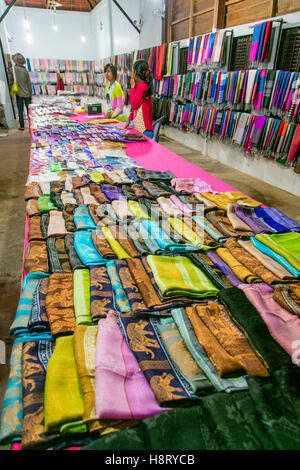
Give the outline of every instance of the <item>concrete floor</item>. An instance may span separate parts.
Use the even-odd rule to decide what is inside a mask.
[[[9,369],[9,362],[12,340],[7,334],[15,315],[20,293],[21,281],[21,272],[25,227],[25,204],[23,199],[28,172],[30,141],[28,130],[22,132],[12,129],[7,137],[0,137],[0,199],[2,204],[0,214],[0,325],[0,340],[5,342],[6,348],[6,364],[0,364],[0,410],[7,384]],[[183,145],[161,136],[160,143],[189,161],[200,167],[246,194],[270,206],[276,207],[291,217],[300,222],[300,198],[278,189],[263,182],[233,169],[213,159],[206,157]]]

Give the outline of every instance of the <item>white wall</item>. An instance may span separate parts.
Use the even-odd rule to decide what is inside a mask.
[[[162,18],[153,14],[153,11],[159,9],[162,11],[164,2],[163,0],[141,0],[141,14],[143,23],[139,40],[139,49],[143,50],[144,49],[160,45],[162,42]]]
[[[95,50],[95,59],[99,59],[108,57],[112,55],[113,46],[112,42],[111,25],[111,18],[110,14],[109,5],[110,0],[103,0],[91,11],[91,28],[92,34]]]
[[[5,22],[8,33],[14,38],[10,43],[11,53],[20,52],[26,57],[32,58],[65,59],[90,60],[94,59],[96,55],[95,43],[93,39],[91,24],[91,15],[88,13],[58,11],[55,16],[55,21],[58,27],[58,31],[54,31],[53,26],[53,19],[54,15],[48,10],[31,8],[13,7],[5,18]],[[27,30],[23,26],[24,15],[24,10],[31,27]],[[32,37],[32,41],[30,44],[25,37],[28,31]],[[86,37],[86,43],[81,42],[81,36],[83,33]]]

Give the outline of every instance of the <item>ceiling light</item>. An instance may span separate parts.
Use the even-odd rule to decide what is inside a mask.
[[[54,31],[58,31],[58,27],[55,23],[53,26],[53,29]]]
[[[23,24],[25,29],[29,29],[30,28],[30,24],[27,18],[25,17],[23,21]]]
[[[86,38],[83,34],[81,37],[81,42],[85,43],[86,42]]]

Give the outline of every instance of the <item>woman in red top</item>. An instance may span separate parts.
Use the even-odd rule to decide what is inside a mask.
[[[134,122],[134,128],[151,138],[153,137],[153,126],[152,122],[153,118],[151,96],[153,92],[153,78],[152,73],[148,66],[148,63],[144,60],[139,60],[134,63],[131,81],[130,99],[131,111],[129,118],[124,127],[127,128],[131,120]]]

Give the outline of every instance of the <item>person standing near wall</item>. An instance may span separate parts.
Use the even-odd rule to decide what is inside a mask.
[[[148,64],[145,60],[138,60],[134,62],[131,83],[130,97],[131,113],[128,120],[125,125],[126,129],[129,125],[131,120],[133,121],[135,129],[141,132],[148,137],[153,138],[153,119],[152,102],[151,97],[153,93],[153,76]]]
[[[24,104],[26,107],[28,117],[28,107],[31,102],[32,96],[32,87],[29,74],[25,66],[26,61],[24,57],[21,53],[17,53],[12,56],[12,58],[15,63],[14,70],[15,80],[18,85],[18,92],[16,95],[16,101],[18,110],[19,120],[20,125],[19,130],[24,131]]]
[[[105,88],[105,94],[107,105],[106,117],[111,118],[115,118],[121,121],[126,121],[128,116],[123,114],[123,110],[125,102],[125,98],[124,93],[120,84],[117,80],[117,71],[116,67],[112,64],[106,64],[104,68],[104,74],[107,81]]]

